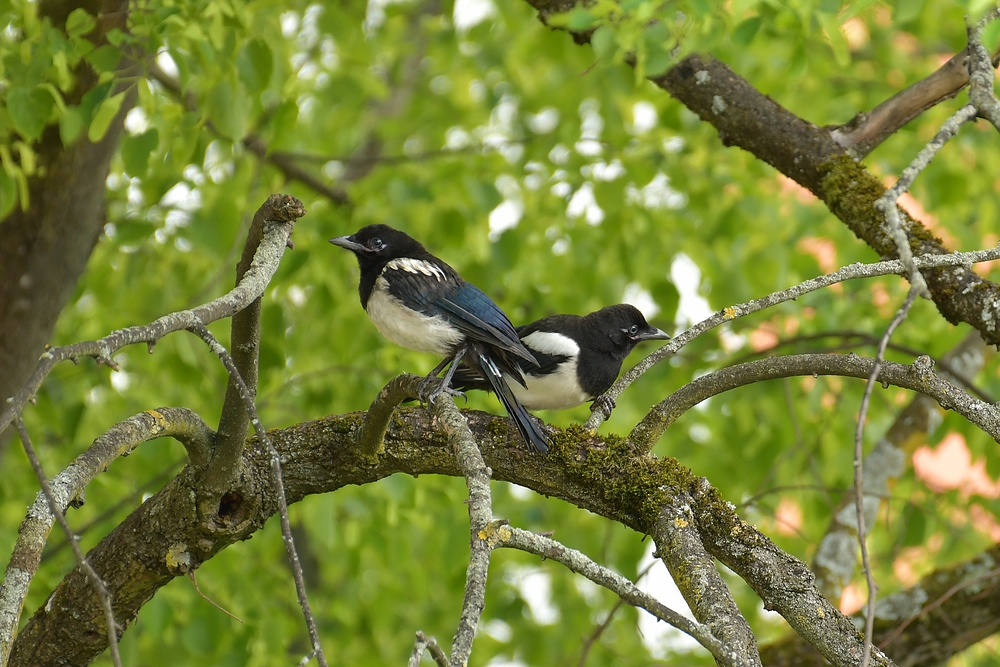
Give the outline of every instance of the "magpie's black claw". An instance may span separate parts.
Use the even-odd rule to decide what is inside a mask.
[[[616,406],[616,402],[614,398],[606,394],[602,394],[593,401],[592,411],[601,411],[605,420],[609,419],[613,410]]]

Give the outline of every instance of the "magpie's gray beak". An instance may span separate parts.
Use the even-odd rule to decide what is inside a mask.
[[[641,341],[650,340],[667,340],[671,339],[671,336],[665,332],[655,327],[649,326],[649,327],[639,332],[636,338]]]
[[[365,246],[354,241],[352,236],[341,236],[329,239],[329,243],[336,245],[354,252],[362,252],[366,251]]]

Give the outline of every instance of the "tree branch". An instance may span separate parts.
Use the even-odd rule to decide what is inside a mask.
[[[99,362],[116,368],[111,358],[114,352],[127,345],[144,342],[151,346],[162,337],[173,332],[207,324],[240,311],[261,295],[277,269],[295,220],[306,213],[298,199],[285,195],[271,195],[265,205],[273,208],[264,237],[242,282],[225,295],[193,309],[175,312],[161,317],[149,324],[120,329],[96,341],[88,341],[49,349],[42,356],[32,374],[18,393],[7,401],[7,405],[0,417],[0,431],[6,428],[23,409],[28,400],[32,397],[53,367],[59,362],[84,356],[92,356]]]
[[[367,412],[358,435],[358,448],[363,455],[377,455],[382,451],[385,434],[396,407],[405,400],[418,398],[418,386],[421,378],[411,374],[403,374],[394,378],[376,395]]]
[[[944,411],[935,400],[923,394],[917,394],[899,414],[886,433],[864,460],[864,474],[865,504],[876,503],[881,504],[889,495],[889,485],[907,470],[907,460],[918,443],[924,442],[941,424]],[[843,494],[840,503],[832,513],[831,521],[816,551],[811,567],[817,578],[817,587],[829,599],[836,601],[840,599],[843,589],[852,580],[857,560],[857,521],[850,509],[850,500],[854,495],[853,489]],[[973,331],[961,343],[946,354],[937,367],[951,369],[940,374],[946,381],[956,375],[975,378],[993,352],[983,341],[978,332]],[[873,511],[871,515],[873,520],[877,513]]]
[[[652,535],[657,547],[655,555],[663,561],[697,619],[706,625],[725,647],[727,655],[725,661],[719,661],[719,665],[761,666],[756,639],[717,569],[714,560],[705,550],[691,512],[690,499],[686,494],[676,497],[663,508],[660,520],[655,525]]]
[[[235,478],[241,452],[246,440],[250,423],[250,410],[238,384],[243,382],[249,395],[249,405],[253,405],[257,390],[260,337],[261,294],[259,296],[232,317],[231,332],[232,359],[237,372],[230,374],[219,424],[216,450],[204,478],[204,500],[208,505],[217,504],[218,498],[228,491]],[[265,229],[275,223],[292,222],[306,212],[300,202],[280,202],[271,197],[255,212],[240,261],[237,265],[235,285],[239,285],[251,268],[255,256],[264,237]],[[286,243],[288,247],[292,246],[290,236]]]
[[[443,394],[433,402],[433,412],[454,451],[455,458],[465,477],[469,492],[468,508],[470,521],[470,556],[461,615],[453,642],[449,660],[451,664],[460,667],[467,665],[478,624],[485,605],[485,594],[491,548],[483,533],[493,519],[490,480],[492,472],[487,466],[466,420],[449,395]]]
[[[312,612],[307,597],[302,566],[295,546],[288,514],[288,508],[282,472],[280,455],[271,442],[267,433],[260,421],[254,403],[254,396],[243,380],[234,361],[226,350],[204,326],[191,327],[191,332],[200,337],[225,366],[231,382],[235,381],[237,390],[246,407],[246,411],[257,435],[271,456],[270,461],[274,487],[274,493],[277,500],[283,539],[292,571],[299,603],[305,619],[312,646],[313,654],[321,667],[328,667]]]
[[[948,99],[955,97],[969,82],[969,46],[959,52],[932,74],[900,91],[868,112],[860,113],[847,123],[831,130],[832,139],[846,149],[857,159],[862,159],[897,131],[925,111]],[[999,53],[992,58],[995,67]]]
[[[885,349],[893,332],[905,318],[909,312],[916,298],[926,287],[917,287],[924,282],[920,279],[912,284],[904,303],[888,326],[880,341],[871,371],[868,376],[859,411],[854,438],[854,476],[857,535],[862,557],[862,565],[868,587],[868,596],[865,629],[865,643],[861,667],[868,667],[872,645],[874,622],[874,609],[877,586],[872,573],[867,544],[867,523],[874,523],[874,513],[869,521],[866,516],[868,506],[865,502],[863,479],[863,436],[871,395],[884,360]],[[877,511],[880,502],[876,500],[874,506]],[[914,267],[913,277],[920,275]]]
[[[192,471],[207,464],[214,441],[214,433],[197,414],[185,408],[162,407],[137,414],[115,425],[95,440],[92,445],[48,483],[56,506],[63,511],[70,505],[82,505],[85,486],[121,456],[126,456],[141,444],[162,437],[174,437],[186,447]],[[40,564],[42,551],[55,518],[48,498],[40,491],[20,527],[0,591],[0,664],[4,664],[9,655],[29,585]]]
[[[638,363],[615,382],[605,395],[616,400],[628,386],[655,364],[669,357],[700,335],[722,324],[790,300],[794,300],[810,292],[847,280],[896,274],[905,276],[905,269],[900,259],[869,264],[855,263],[830,274],[810,279],[788,289],[773,293],[765,297],[725,308],[679,334]],[[1000,258],[1000,246],[992,249],[944,255],[927,255],[914,257],[914,265],[920,269],[934,267],[961,266]],[[592,412],[585,425],[586,430],[594,432],[605,417],[604,410],[597,409]]]
[[[648,451],[679,416],[705,399],[731,389],[766,380],[803,375],[836,375],[866,379],[872,372],[875,360],[852,354],[845,355],[816,355],[808,354],[773,357],[725,368],[696,379],[673,393],[656,406],[637,424],[628,437],[628,442],[641,451]],[[886,361],[878,376],[879,382],[921,392],[936,400],[943,408],[957,411],[1000,443],[1000,417],[993,406],[974,397],[934,374],[929,357],[919,357],[911,366]]]
[[[562,564],[572,571],[609,590],[619,596],[621,600],[633,606],[644,610],[695,639],[716,658],[719,665],[733,665],[741,663],[734,662],[727,649],[708,626],[691,620],[668,607],[652,596],[644,592],[626,578],[609,569],[598,564],[581,552],[567,547],[556,540],[499,522],[489,525],[487,539],[499,546],[521,550]]]

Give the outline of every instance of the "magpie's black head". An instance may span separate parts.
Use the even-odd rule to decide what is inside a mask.
[[[668,334],[659,329],[648,324],[641,312],[633,306],[628,304],[618,304],[603,308],[587,315],[583,319],[586,326],[597,330],[607,336],[614,348],[625,356],[640,342],[647,340],[665,340],[671,338]]]
[[[372,224],[364,227],[353,235],[337,237],[329,239],[330,243],[352,251],[356,255],[362,272],[369,268],[382,265],[396,258],[412,258],[423,259],[429,254],[420,243],[405,233],[384,224]]]

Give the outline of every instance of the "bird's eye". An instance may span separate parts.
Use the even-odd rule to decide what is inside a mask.
[[[633,336],[637,335],[639,329],[638,325],[633,324],[629,327],[628,332],[629,336]]]
[[[377,237],[374,237],[368,241],[368,247],[376,251],[383,249],[385,245],[381,238]]]

